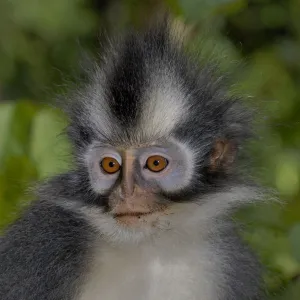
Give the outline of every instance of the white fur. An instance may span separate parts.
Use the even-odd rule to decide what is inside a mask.
[[[217,267],[219,264],[218,257],[214,257],[212,246],[203,240],[197,239],[192,241],[185,239],[174,241],[162,237],[152,242],[143,243],[138,246],[135,245],[119,247],[113,247],[106,243],[97,245],[94,250],[92,263],[84,286],[80,295],[79,294],[77,300],[98,300],[102,299],[113,300],[196,300],[202,299],[209,300],[216,300],[218,288],[213,283],[218,282],[222,282],[222,278],[218,278]]]
[[[185,143],[180,142],[180,141],[173,137],[170,137],[170,141],[174,143],[181,151],[184,155],[185,160],[184,164],[185,168],[185,173],[181,180],[180,184],[177,184],[176,188],[172,187],[172,191],[180,190],[180,189],[184,188],[190,184],[191,180],[195,174],[194,170],[195,168],[195,163],[196,153],[192,150],[190,146]]]
[[[83,164],[88,167],[91,186],[96,193],[104,193],[110,189],[120,175],[119,171],[113,174],[108,174],[104,172],[99,166],[99,162],[105,157],[113,157],[118,161],[121,166],[122,164],[122,158],[120,154],[113,148],[103,147],[101,144],[94,142],[87,149],[85,153],[81,158]]]
[[[84,284],[76,300],[179,300],[217,300],[222,293],[222,286],[226,283],[220,271],[220,266],[226,264],[217,252],[213,244],[208,240],[207,235],[215,231],[215,219],[236,203],[260,197],[255,190],[244,186],[231,188],[227,192],[216,194],[206,199],[201,199],[201,204],[196,202],[190,203],[179,203],[172,206],[173,213],[161,218],[155,227],[135,229],[128,229],[117,224],[111,216],[102,213],[96,208],[81,208],[81,213],[100,234],[95,242],[91,256],[91,261]]]
[[[158,137],[167,136],[183,118],[187,113],[188,109],[186,95],[183,90],[183,85],[179,81],[174,74],[174,71],[163,68],[160,66],[156,70],[149,74],[149,81],[144,92],[144,97],[145,99],[139,128],[141,128],[143,137],[151,140],[154,137]]]
[[[255,200],[262,200],[264,194],[259,192],[259,190],[245,186],[235,186],[237,187],[228,188],[227,191],[211,194],[200,199],[192,202],[175,203],[171,204],[170,213],[162,216],[156,221],[155,226],[148,226],[144,224],[140,227],[132,227],[122,226],[108,213],[103,213],[101,208],[95,207],[79,206],[80,204],[59,201],[60,205],[67,209],[73,210],[81,213],[84,218],[101,234],[101,238],[109,244],[116,246],[133,245],[139,245],[144,242],[159,239],[163,236],[164,240],[170,239],[172,244],[179,236],[183,237],[192,236],[198,236],[203,233],[207,234],[213,228],[215,220],[228,212],[230,208]]]
[[[100,135],[104,135],[104,137],[110,137],[115,126],[115,120],[111,115],[111,111],[107,100],[107,96],[104,91],[105,91],[106,80],[105,76],[99,67],[95,74],[93,79],[92,77],[93,82],[86,90],[87,95],[83,93],[80,100],[84,102],[87,109],[85,119],[89,120],[90,124],[94,130],[97,130]]]

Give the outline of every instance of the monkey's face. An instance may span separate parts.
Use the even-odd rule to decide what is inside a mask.
[[[141,227],[146,226],[156,226],[160,219],[174,213],[172,207],[176,201],[173,201],[174,195],[181,191],[189,185],[193,176],[195,167],[192,153],[183,145],[173,139],[172,141],[161,141],[147,145],[141,145],[127,149],[108,147],[110,146],[95,145],[90,149],[86,158],[89,167],[90,179],[93,189],[97,194],[107,195],[106,213],[116,220],[120,225],[125,226]]]
[[[145,232],[153,233],[153,228],[176,228],[176,232],[188,223],[195,227],[199,225],[195,220],[214,219],[217,212],[224,211],[228,204],[245,198],[240,192],[237,198],[227,191],[232,187],[231,177],[232,171],[231,167],[241,143],[248,135],[248,113],[235,98],[229,98],[222,80],[213,76],[212,67],[198,67],[198,61],[187,56],[168,26],[163,26],[141,35],[130,35],[108,50],[101,66],[96,65],[88,78],[88,83],[81,89],[74,93],[71,104],[66,108],[71,120],[68,132],[73,144],[83,177],[82,182],[84,193],[82,201],[94,204],[98,200],[96,214],[92,214],[93,208],[89,210],[88,218],[94,221],[104,236],[126,238],[135,235],[145,236]],[[85,177],[88,169],[89,181]]]
[[[158,232],[186,227],[190,223],[195,224],[203,218],[208,216],[207,209],[201,202],[206,200],[203,198],[208,166],[214,173],[214,168],[223,163],[229,155],[228,146],[222,142],[216,142],[212,150],[206,158],[202,154],[192,150],[188,143],[179,142],[175,137],[156,140],[155,142],[121,147],[116,147],[95,143],[90,147],[85,156],[85,161],[89,171],[90,183],[94,192],[107,200],[98,204],[102,207],[102,214],[93,218],[101,232],[111,238],[117,236],[117,240],[123,239],[151,236]],[[214,206],[213,200],[210,205]]]

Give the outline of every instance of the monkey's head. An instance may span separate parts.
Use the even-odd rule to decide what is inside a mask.
[[[107,50],[102,63],[94,67],[90,74],[88,84],[74,94],[67,110],[71,121],[68,133],[74,147],[77,160],[77,174],[82,180],[77,183],[86,191],[80,200],[85,203],[82,209],[88,218],[107,236],[117,240],[122,236],[140,238],[166,230],[191,227],[213,218],[226,211],[234,205],[252,197],[252,189],[237,183],[233,179],[235,163],[243,140],[249,136],[249,114],[237,99],[228,97],[226,88],[220,78],[215,78],[210,67],[200,67],[195,60],[184,53],[183,46],[172,29],[168,21],[159,26],[155,26],[142,34],[130,34]]]

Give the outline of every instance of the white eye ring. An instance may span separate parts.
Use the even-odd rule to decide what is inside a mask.
[[[97,192],[97,193],[101,193],[105,192],[111,188],[119,176],[120,172],[119,170],[114,173],[109,173],[102,169],[101,164],[103,158],[107,157],[111,157],[115,159],[121,166],[122,161],[121,157],[115,150],[108,147],[103,147],[100,146],[96,147],[91,147],[85,155],[85,162],[88,168],[89,176],[90,180],[93,190]]]

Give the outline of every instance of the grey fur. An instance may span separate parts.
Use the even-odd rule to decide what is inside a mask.
[[[24,213],[23,217],[8,229],[5,236],[1,239],[0,250],[0,299],[5,300],[20,300],[61,299],[65,300],[72,299],[77,290],[77,285],[80,281],[84,268],[83,262],[87,260],[87,251],[91,236],[91,229],[79,218],[73,213],[68,212],[59,207],[41,199],[35,203]]]

